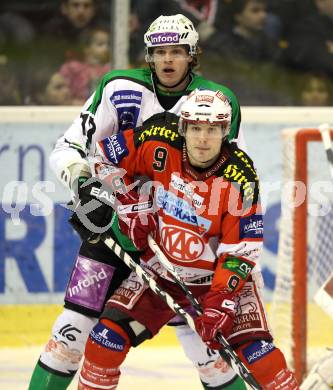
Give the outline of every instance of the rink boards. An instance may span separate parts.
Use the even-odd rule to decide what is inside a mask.
[[[62,309],[62,305],[0,305],[0,348],[9,347],[23,347],[43,344],[47,341],[54,321]],[[317,348],[323,348],[328,346],[332,346],[333,322],[316,304],[308,304],[308,324],[309,322],[308,335],[309,345]],[[161,330],[160,334],[151,341],[148,341],[143,345],[160,347],[177,345],[177,340],[173,328],[166,326]],[[269,304],[267,308],[269,314]],[[278,344],[280,340],[276,340]]]
[[[78,239],[74,235],[67,222],[68,214],[63,204],[67,199],[68,194],[61,190],[48,166],[48,157],[56,140],[64,131],[78,112],[78,107],[16,107],[14,108],[0,108],[1,151],[0,160],[8,168],[1,171],[0,189],[2,194],[8,184],[20,183],[22,200],[26,200],[26,204],[18,207],[21,223],[17,224],[10,216],[11,194],[14,187],[7,187],[8,202],[6,208],[4,201],[0,210],[0,239],[3,244],[0,256],[0,346],[22,346],[42,344],[47,340],[53,322],[60,310],[65,288],[78,245]],[[280,180],[282,171],[281,130],[287,127],[316,126],[333,118],[333,109],[271,108],[267,107],[249,108],[244,107],[242,111],[242,127],[244,131],[249,152],[256,162],[263,188],[271,182]],[[280,195],[278,190],[267,198],[265,221],[266,235],[261,263],[266,285],[264,293],[267,303],[270,299],[274,286],[277,251]],[[319,344],[333,345],[333,341],[328,339],[329,335],[333,335],[331,320],[323,313],[310,308],[311,315],[309,337]],[[166,327],[154,342],[158,346],[177,343],[172,329]],[[319,170],[326,171],[327,167],[324,155],[319,145],[318,153],[321,163]],[[40,182],[44,182],[44,188],[35,187]],[[45,202],[44,194],[49,198],[51,203]],[[320,324],[319,332],[312,330]],[[267,152],[270,157],[267,161]]]
[[[0,235],[4,244],[0,256],[0,367],[0,389],[26,390],[30,373],[44,343],[48,340],[53,322],[61,310],[61,304],[77,245],[68,225],[66,211],[62,204],[67,200],[48,168],[48,157],[56,139],[60,136],[77,113],[79,108],[27,108],[0,109],[0,123],[2,147],[1,161],[9,168],[1,172],[1,193],[5,185],[19,183],[22,197],[27,196],[25,207],[20,208],[20,219],[24,222],[17,226],[10,217],[11,197],[11,187],[7,188],[8,201],[0,210]],[[333,109],[317,109],[271,108],[242,108],[242,123],[249,151],[255,158],[263,188],[273,181],[280,180],[282,169],[280,132],[286,127],[312,126],[331,121],[333,116]],[[186,386],[194,390],[202,389],[190,365],[179,346],[172,328],[166,326],[154,340],[145,342],[142,346],[133,350],[121,390],[133,387],[137,389],[182,389]],[[265,224],[267,232],[262,259],[262,267],[266,284],[264,295],[268,303],[274,286],[277,251],[280,196],[277,190],[269,196],[266,207]],[[315,348],[332,347],[333,322],[317,307],[309,304],[309,344]],[[37,208],[38,200],[35,195],[45,191],[52,201],[51,210]],[[318,155],[323,160],[319,170],[326,171],[326,162],[319,145]],[[40,181],[46,184],[42,189],[34,186]],[[55,185],[55,190],[46,186],[50,183]]]
[[[57,138],[62,135],[78,112],[78,107],[9,107],[0,109],[0,138],[1,144],[0,163],[9,168],[1,170],[0,191],[2,195],[2,207],[0,207],[0,241],[2,245],[0,252],[0,304],[61,304],[66,286],[79,245],[79,240],[68,223],[69,211],[65,207],[70,195],[58,182],[50,170],[48,159]],[[264,221],[266,233],[261,264],[266,286],[264,292],[265,302],[270,302],[275,280],[277,253],[277,245],[279,237],[280,187],[272,191],[272,183],[279,184],[282,173],[281,129],[288,127],[317,125],[323,121],[329,121],[333,116],[333,109],[272,108],[266,107],[257,108],[245,107],[242,111],[242,125],[249,154],[254,157],[261,181],[262,193],[267,195],[263,207],[265,212]],[[317,152],[322,161],[322,165],[315,164],[318,171],[328,171],[323,150]]]
[[[0,348],[9,347],[24,347],[37,345],[46,343],[49,337],[52,327],[54,321],[62,309],[62,305],[0,305]],[[170,346],[178,344],[173,327],[165,327],[155,339],[144,343],[150,346]]]

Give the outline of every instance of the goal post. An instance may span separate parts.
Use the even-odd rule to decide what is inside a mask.
[[[322,142],[320,130],[312,127],[311,129],[287,129],[283,131],[283,179],[278,259],[275,288],[271,308],[271,322],[273,330],[273,334],[277,339],[277,343],[286,354],[288,362],[295,371],[299,383],[306,372],[311,359],[311,352],[309,348],[309,331],[316,326],[308,319],[315,314],[309,312],[309,311],[321,314],[320,309],[314,306],[313,296],[315,292],[325,280],[324,275],[328,276],[333,268],[333,228],[330,232],[331,240],[325,240],[321,231],[329,224],[333,217],[333,213],[329,211],[324,215],[315,216],[310,221],[309,204],[309,165],[313,159],[309,157],[309,145],[314,142]],[[325,151],[322,145],[321,152],[317,157],[325,160]],[[327,165],[327,180],[333,180],[329,175],[329,166]],[[333,128],[329,135],[333,138]]]

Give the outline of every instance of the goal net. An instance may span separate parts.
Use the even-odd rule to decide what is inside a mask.
[[[271,306],[270,315],[273,334],[278,345],[286,355],[289,364],[294,370],[299,381],[319,356],[325,352],[325,347],[333,345],[333,320],[315,302],[313,298],[317,291],[333,271],[333,183],[319,129],[285,129],[283,133],[283,185],[281,195],[281,218],[279,224],[280,233],[276,283]]]

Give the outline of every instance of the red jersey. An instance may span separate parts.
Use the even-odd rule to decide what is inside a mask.
[[[169,260],[177,266],[178,272],[187,284],[210,284],[217,264],[216,260],[228,258],[224,273],[229,274],[235,271],[244,279],[248,276],[257,260],[261,251],[263,236],[263,224],[259,199],[259,185],[258,178],[251,159],[233,143],[224,142],[218,160],[210,167],[204,170],[192,167],[188,160],[184,139],[178,132],[178,116],[167,112],[152,117],[139,128],[126,131],[104,139],[99,145],[108,161],[126,170],[128,177],[132,179],[136,176],[146,176],[150,179],[159,216],[159,230],[156,240]],[[148,260],[148,265],[162,276],[167,277],[155,258]]]

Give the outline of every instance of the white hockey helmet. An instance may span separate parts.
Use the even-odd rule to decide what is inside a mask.
[[[197,54],[197,47],[199,36],[192,23],[188,18],[181,14],[166,16],[162,15],[152,22],[144,36],[144,41],[146,49],[146,61],[151,63],[151,57],[148,52],[149,49],[159,46],[182,45],[189,45],[189,53],[192,57]]]
[[[214,125],[218,124],[221,125],[223,138],[226,138],[229,134],[231,125],[232,109],[228,99],[221,91],[217,90],[216,91],[205,89],[195,89],[188,97],[188,98],[183,104],[181,108],[179,123],[179,133],[184,136],[187,123],[209,123]]]

